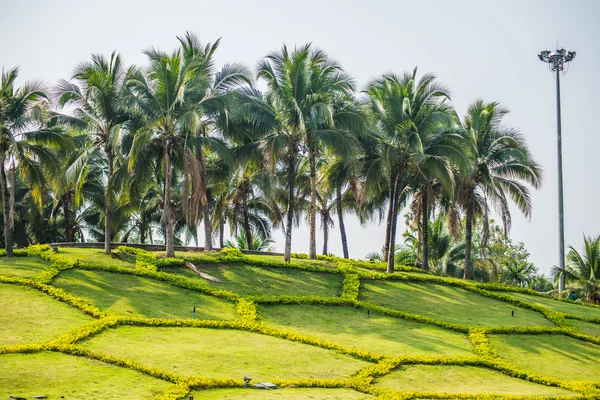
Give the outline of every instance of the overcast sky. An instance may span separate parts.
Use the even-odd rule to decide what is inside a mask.
[[[600,136],[595,118],[600,114],[598,72],[600,64],[600,2],[588,1],[350,1],[305,0],[300,2],[272,1],[123,1],[0,1],[0,67],[20,66],[21,80],[39,78],[51,83],[60,78],[69,78],[75,65],[88,59],[91,53],[109,54],[116,49],[128,63],[145,64],[141,49],[152,46],[171,51],[177,44],[176,38],[189,30],[197,33],[204,42],[223,38],[216,57],[218,64],[236,60],[254,68],[258,59],[285,44],[290,46],[312,42],[340,61],[361,88],[372,78],[389,71],[400,72],[418,67],[420,72],[433,72],[451,91],[453,103],[461,116],[473,100],[498,101],[511,110],[504,122],[523,131],[534,156],[544,169],[543,188],[533,193],[533,215],[528,221],[513,207],[512,239],[525,242],[535,266],[546,272],[558,262],[558,246],[555,80],[536,55],[540,50],[561,47],[578,52],[566,76],[562,76],[563,136],[566,243],[581,249],[583,234],[600,235],[600,184],[598,160]],[[351,257],[362,258],[367,253],[381,249],[385,226],[373,224],[365,228],[349,217],[347,223]],[[293,251],[308,252],[308,231],[305,227],[294,231]],[[339,232],[334,229],[330,236],[330,251],[341,255]],[[276,250],[283,251],[283,236],[279,231],[276,235]],[[318,234],[318,250],[323,245]]]

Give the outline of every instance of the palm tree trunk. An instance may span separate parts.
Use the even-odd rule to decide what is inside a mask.
[[[399,181],[400,174],[398,174],[395,181],[394,185],[392,200],[392,213],[390,233],[390,237],[388,249],[388,260],[387,273],[394,273],[395,261],[395,241],[396,231],[398,212],[399,190],[400,186]]]
[[[225,248],[224,247],[224,239],[225,223],[223,219],[219,225],[219,244],[221,249]]]
[[[428,223],[429,219],[428,212],[428,198],[427,189],[425,188],[422,195],[421,202],[421,214],[422,219],[421,224],[421,231],[422,253],[422,270],[429,270],[429,256],[428,252],[429,248],[428,237]]]
[[[290,158],[288,165],[288,206],[286,224],[285,239],[284,262],[290,263],[291,259],[291,251],[292,231],[293,225],[294,205],[295,201],[294,197],[296,172],[296,163],[297,155],[295,149],[291,151]]]
[[[213,251],[212,240],[212,225],[210,213],[210,207],[208,199],[207,190],[207,180],[206,165],[204,157],[201,151],[198,157],[199,161],[201,165],[202,182],[201,188],[204,192],[204,196],[203,196],[205,200],[203,206],[204,222],[205,244],[205,251]]]
[[[474,213],[474,190],[470,188],[467,195],[466,204],[466,213],[465,236],[465,258],[464,279],[471,279],[471,258],[472,236],[472,229]]]
[[[328,252],[328,236],[329,234],[328,219],[326,214],[323,214],[322,217],[323,232],[324,236],[323,249],[322,254],[327,256]]]
[[[140,242],[141,244],[145,244],[146,234],[146,230],[145,225],[142,221],[140,224]]]
[[[336,205],[338,217],[338,221],[341,237],[342,246],[343,252],[343,256],[346,260],[349,258],[348,246],[345,228],[343,217],[343,213],[342,196],[340,188],[337,188],[337,192]]]
[[[394,187],[396,178],[394,173],[391,174],[389,187],[388,194],[388,206],[386,222],[386,230],[384,243],[383,248],[383,262],[388,262],[389,252],[389,246],[391,230],[393,216],[393,208]]]
[[[310,175],[311,194],[311,198],[309,218],[309,228],[310,232],[309,237],[309,259],[316,259],[316,159],[315,152],[311,150],[309,153]]]
[[[253,250],[253,242],[252,231],[250,227],[248,212],[247,208],[246,193],[247,195],[246,188],[246,184],[244,184],[244,191],[242,195],[242,205],[243,221],[244,229],[247,240],[248,250]]]
[[[10,213],[11,213],[9,201],[7,177],[5,167],[5,155],[3,152],[0,156],[0,181],[3,209],[4,235],[6,254],[7,258],[13,257],[12,238],[12,229],[10,221]]]
[[[64,195],[63,202],[63,207],[65,223],[65,242],[75,242],[74,234],[75,234],[73,227],[72,216],[71,208],[70,207],[72,199],[72,191],[70,190]]]
[[[107,144],[105,150],[107,156],[108,166],[108,178],[106,191],[105,196],[105,237],[104,250],[106,254],[110,254],[111,250],[111,221],[112,217],[111,194],[113,177],[114,163],[114,156],[111,148]]]
[[[164,144],[164,151],[163,155],[164,159],[164,172],[165,176],[164,185],[164,198],[163,217],[165,225],[166,247],[166,257],[174,257],[174,227],[171,212],[170,199],[171,169],[169,151],[169,143],[167,140]]]

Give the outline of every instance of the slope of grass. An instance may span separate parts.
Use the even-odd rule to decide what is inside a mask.
[[[0,355],[1,372],[0,377],[0,398],[6,399],[10,396],[18,396],[31,399],[33,396],[44,395],[51,399],[59,399],[62,395],[66,399],[130,399],[134,400],[148,398],[166,389],[170,383],[149,377],[140,373],[106,364],[93,360],[56,353],[43,352],[35,354],[14,354]]]
[[[376,380],[376,385],[389,389],[405,391],[457,393],[488,394],[533,395],[544,396],[575,395],[577,394],[563,389],[544,386],[504,375],[488,369],[468,366],[436,366],[416,365],[403,367]]]
[[[569,380],[587,380],[600,382],[600,346],[560,335],[497,335],[490,338],[491,343],[502,357],[521,368],[546,376]]]
[[[243,265],[219,264],[221,265],[198,265],[200,270],[220,279],[223,283],[215,283],[203,279],[193,272],[185,269],[177,269],[168,271],[206,282],[213,286],[235,292],[244,295],[269,295],[316,296],[333,297],[339,295],[343,277],[337,274],[307,272],[288,268],[265,268]]]
[[[61,334],[69,332],[75,328],[93,320],[79,311],[46,295],[27,287],[5,284],[0,284],[0,346],[4,346],[22,344],[39,343],[53,339]],[[5,369],[0,366],[0,370]]]
[[[346,377],[369,364],[332,351],[268,336],[241,331],[191,328],[166,328],[120,327],[105,332],[86,341],[82,345],[87,348],[112,355],[124,357],[150,366],[168,371],[192,375],[217,378],[233,378],[242,379],[244,375],[252,377],[258,382],[276,379],[315,378],[341,378]]]
[[[100,271],[69,270],[60,274],[55,281],[55,285],[70,293],[83,299],[101,309],[115,314],[162,318],[191,318],[193,308],[196,307],[196,319],[235,319],[235,304],[184,289],[172,286],[166,283],[129,275]]]
[[[360,299],[369,302],[394,309],[428,316],[451,323],[472,325],[487,326],[501,325],[506,326],[526,326],[539,325],[548,326],[552,324],[539,313],[497,300],[489,298],[454,287],[431,284],[388,282],[364,282],[361,286]],[[514,317],[510,314],[514,310]]]
[[[587,334],[596,336],[600,336],[600,324],[570,319],[568,322],[580,331]]]
[[[18,257],[12,258],[0,257],[0,275],[15,277],[32,277],[48,266],[50,264],[37,257]]]
[[[521,293],[507,292],[506,294],[512,297],[528,302],[528,303],[541,305],[554,311],[591,318],[600,318],[600,308],[591,307],[581,304],[575,304],[544,297],[525,294]]]
[[[135,259],[131,256],[127,257],[122,255],[117,256],[116,254],[106,255],[102,249],[82,248],[69,248],[61,247],[57,253],[65,257],[71,261],[75,261],[80,260],[80,261],[94,264],[109,265],[114,265],[128,267],[126,266],[133,267],[135,263]]]
[[[270,326],[282,328],[320,338],[347,346],[366,350],[376,353],[396,356],[403,355],[456,355],[461,356],[472,355],[472,347],[465,335],[435,327],[430,325],[411,322],[389,317],[375,313],[368,315],[365,311],[347,307],[308,306],[304,305],[286,305],[284,306],[265,306],[259,307],[262,322]]]
[[[292,400],[364,400],[373,398],[374,397],[348,389],[300,388],[285,388],[274,390],[244,389],[218,389],[199,391],[195,391],[190,394],[194,399],[211,400],[235,400],[239,399],[256,400],[277,400],[281,399]]]

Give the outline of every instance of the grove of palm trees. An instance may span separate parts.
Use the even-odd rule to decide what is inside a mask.
[[[542,172],[529,150],[523,133],[503,123],[508,109],[494,100],[474,99],[464,116],[458,115],[450,101],[450,91],[437,76],[417,70],[385,73],[359,88],[343,66],[313,44],[278,49],[260,59],[255,70],[238,63],[214,64],[220,41],[204,44],[193,33],[186,33],[171,52],[153,48],[144,49],[147,65],[126,65],[117,52],[107,55],[95,54],[75,67],[72,75],[55,83],[28,82],[17,88],[18,68],[3,70],[0,86],[1,170],[3,241],[7,257],[13,257],[13,248],[37,243],[103,241],[105,253],[111,253],[111,242],[166,244],[166,257],[174,257],[174,245],[200,245],[198,231],[203,228],[205,250],[230,246],[251,250],[269,248],[274,230],[285,232],[284,260],[289,263],[293,252],[306,252],[313,261],[317,256],[317,229],[323,230],[322,254],[327,256],[329,235],[340,234],[344,259],[365,249],[349,249],[347,237],[361,232],[346,232],[344,218],[354,214],[362,224],[385,224],[382,252],[371,257],[387,264],[387,273],[393,273],[397,265],[409,265],[443,275],[533,287],[546,291],[553,287],[528,260],[525,246],[510,241],[511,216],[515,210],[528,217],[533,210],[530,191],[541,186]],[[567,276],[589,301],[598,301],[594,279],[569,272]],[[293,248],[294,229],[303,221],[309,225],[309,248]],[[402,216],[410,228],[403,234],[396,229]],[[571,271],[585,261],[570,255]],[[598,274],[598,255],[593,253],[591,270]],[[232,240],[224,241],[226,228]]]

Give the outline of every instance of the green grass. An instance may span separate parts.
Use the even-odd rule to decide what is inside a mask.
[[[170,384],[166,382],[129,370],[85,358],[70,356],[59,353],[42,352],[35,354],[14,354],[0,355],[1,372],[0,377],[0,398],[7,399],[10,395],[24,397],[29,399],[37,395],[44,395],[51,399],[58,399],[62,396],[67,399],[136,399],[148,398],[166,389]]]
[[[541,305],[554,311],[591,318],[600,318],[600,308],[591,307],[581,304],[574,304],[539,296],[529,295],[521,293],[507,292],[506,294],[510,296],[527,302],[533,304]]]
[[[219,389],[196,391],[189,393],[194,399],[211,400],[232,400],[236,399],[255,400],[277,400],[281,399],[292,400],[364,400],[373,398],[372,396],[357,392],[350,389],[346,389],[342,388],[338,389],[312,388],[308,389],[304,388],[285,388],[274,390],[246,389]]]
[[[459,324],[486,326],[524,326],[539,325],[548,326],[552,324],[539,313],[525,309],[497,300],[489,298],[458,288],[448,286],[429,284],[387,282],[362,282],[360,294],[360,299],[369,302],[393,309],[429,316],[447,322]],[[514,316],[510,316],[512,311],[516,312]]]
[[[596,336],[600,336],[600,324],[596,323],[592,323],[578,320],[571,319],[567,321],[580,331],[587,334]]]
[[[83,343],[84,347],[97,351],[133,360],[149,366],[177,373],[216,378],[233,378],[242,379],[244,375],[250,376],[259,382],[277,379],[316,378],[343,378],[370,364],[332,351],[268,336],[241,331],[191,328],[167,328],[119,327],[98,335]]]
[[[191,318],[192,310],[196,306],[196,319],[236,319],[235,304],[149,279],[129,275],[100,271],[69,270],[60,274],[55,281],[55,286],[60,287],[67,292],[79,297],[94,305],[102,310],[121,315],[131,315],[161,318]]]
[[[465,335],[424,324],[415,323],[373,313],[368,318],[366,311],[347,307],[308,306],[304,305],[289,305],[285,306],[265,306],[259,307],[262,321],[270,326],[287,329],[348,346],[380,354],[386,354],[395,356],[406,355],[444,355],[467,356],[473,354],[472,346]]]
[[[0,275],[15,277],[33,277],[49,265],[50,264],[37,257],[16,257],[12,258],[0,257]]]
[[[53,339],[78,327],[93,320],[79,311],[46,295],[27,287],[5,284],[0,284],[0,346],[36,343],[41,343]],[[0,367],[0,371],[5,368]]]
[[[101,249],[85,248],[70,248],[60,247],[58,253],[71,261],[75,261],[79,260],[85,262],[93,264],[110,265],[133,267],[135,263],[135,259],[131,256],[117,255],[116,254],[108,255],[103,252],[105,251]],[[117,258],[119,257],[123,257],[125,259]]]
[[[560,379],[571,380],[583,380],[600,381],[600,346],[560,335],[498,335],[490,337],[491,344],[498,350],[498,354],[520,368],[539,374]]]
[[[201,278],[192,271],[184,269],[176,269],[171,272],[195,279],[200,279],[212,286],[232,291],[244,295],[274,295],[315,296],[334,297],[340,294],[343,277],[337,274],[308,272],[289,268],[265,268],[243,265],[220,264],[218,265],[199,265],[198,269],[220,279],[225,283],[215,283]]]
[[[490,394],[535,395],[542,396],[575,395],[577,394],[563,389],[544,386],[504,375],[489,369],[467,366],[436,366],[417,365],[403,367],[384,376],[376,379],[376,385],[384,388],[402,391]]]

